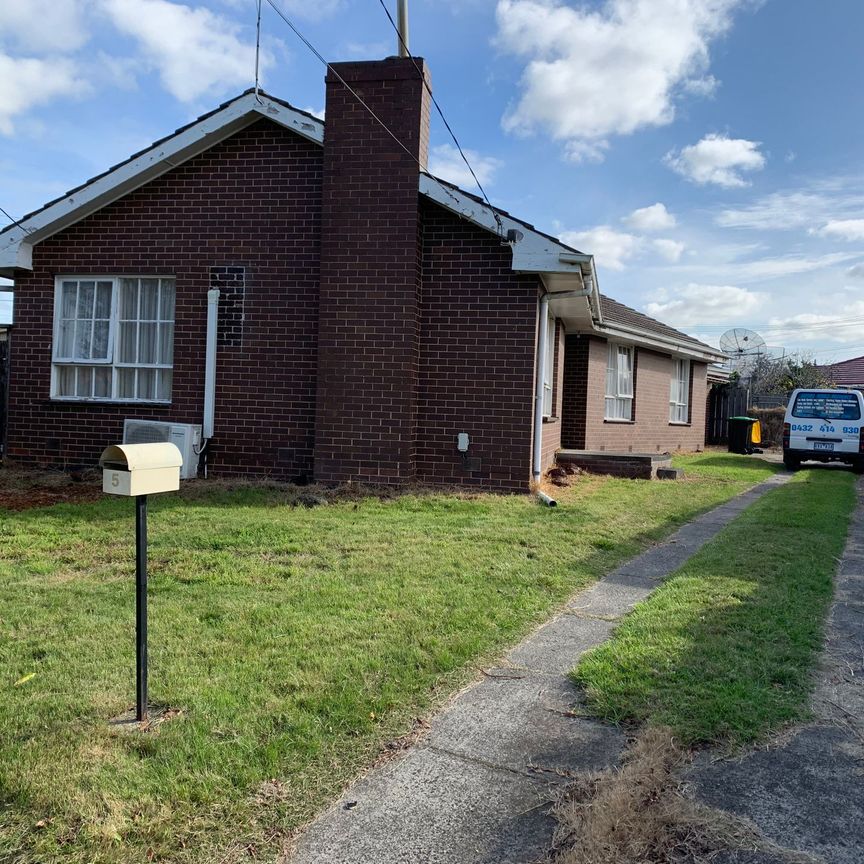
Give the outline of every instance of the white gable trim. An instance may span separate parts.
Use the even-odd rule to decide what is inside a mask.
[[[323,122],[260,94],[260,101],[251,92],[232,101],[209,116],[205,117],[145,151],[139,156],[120,165],[21,222],[24,229],[16,225],[0,235],[0,275],[13,277],[15,268],[32,269],[32,245],[60,231],[201,153],[263,117],[271,120],[319,145],[323,144]]]
[[[579,297],[580,305],[588,304],[590,317],[595,321],[602,320],[599,298],[599,290],[593,256],[577,252],[519,220],[497,211],[500,228],[492,208],[468,194],[429,175],[421,173],[419,188],[421,194],[463,219],[498,235],[503,228],[504,238],[512,229],[517,239],[511,242],[502,239],[502,244],[510,246],[512,251],[512,269],[516,272],[540,274],[550,294],[577,292],[585,292],[587,299]]]

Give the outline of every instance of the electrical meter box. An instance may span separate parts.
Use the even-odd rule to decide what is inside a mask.
[[[111,445],[103,451],[99,464],[103,471],[103,492],[123,496],[138,496],[178,490],[180,483],[180,472],[183,462],[181,452],[174,443],[146,443],[136,444]]]

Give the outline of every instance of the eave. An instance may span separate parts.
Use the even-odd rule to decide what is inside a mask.
[[[604,323],[596,325],[593,329],[596,334],[609,339],[637,345],[675,356],[707,363],[722,363],[728,360],[727,354],[681,339],[627,325],[611,322],[607,319]]]

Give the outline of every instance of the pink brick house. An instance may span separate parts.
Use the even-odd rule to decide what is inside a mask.
[[[206,439],[201,456],[210,472],[338,481],[457,483],[520,491],[565,448],[652,453],[703,446],[706,364],[721,358],[715,350],[599,294],[592,258],[426,173],[430,99],[411,60],[391,60],[336,64],[335,68],[391,131],[384,130],[332,73],[327,77],[326,123],[262,93],[241,95],[22,220],[0,233],[0,274],[15,281],[16,317],[12,344],[7,453],[17,460],[70,465],[94,464],[104,445],[121,439],[126,418],[203,425]]]

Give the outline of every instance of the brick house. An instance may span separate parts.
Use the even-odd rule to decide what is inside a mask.
[[[105,445],[121,439],[127,418],[204,425],[206,467],[217,474],[264,473],[287,478],[338,481],[456,483],[523,491],[563,446],[626,452],[701,448],[704,441],[705,364],[721,358],[715,350],[599,294],[593,259],[426,172],[430,98],[412,60],[390,60],[336,64],[326,81],[326,124],[274,97],[248,91],[39,210],[0,233],[0,274],[15,281],[16,315],[9,398],[8,454],[24,462],[92,465]],[[387,126],[386,130],[344,87],[341,76]]]

